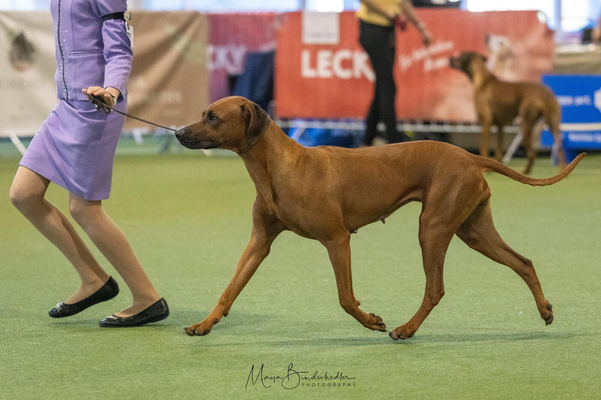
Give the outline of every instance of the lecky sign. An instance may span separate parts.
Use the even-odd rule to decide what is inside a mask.
[[[210,73],[210,81],[211,101],[215,101],[223,97],[231,95],[229,84],[229,78],[242,73],[244,69],[244,63],[249,52],[271,50],[275,47],[275,32],[276,14],[270,13],[254,13],[250,14],[208,14],[210,25],[210,37],[207,52],[208,66]]]
[[[210,45],[207,49],[209,62],[208,67],[210,72],[225,70],[229,75],[241,74],[243,70],[243,64],[247,51],[247,47],[243,45],[215,46]]]
[[[417,30],[412,25],[404,32],[397,31],[394,73],[397,86],[396,109],[398,119],[423,119],[467,122],[476,120],[472,86],[465,74],[448,68],[448,58],[458,52],[468,50],[478,51],[500,61],[493,65],[505,80],[540,82],[541,73],[552,70],[554,45],[552,32],[539,21],[535,11],[471,13],[458,10],[421,9],[420,16],[431,30],[436,41],[428,47],[424,46]],[[343,12],[338,15],[292,12],[283,15],[281,25],[277,32],[277,43],[275,67],[275,111],[279,118],[361,118],[366,115],[374,92],[374,73],[368,56],[359,43],[359,22],[354,12]],[[487,48],[486,39],[491,35],[503,39],[504,47],[493,51]]]
[[[301,54],[301,76],[308,79],[315,78],[330,78],[335,77],[345,80],[364,77],[370,81],[374,81],[375,77],[373,70],[369,64],[369,60],[367,54],[360,50],[343,49],[338,51],[326,50],[319,50],[315,51],[309,50],[303,50]]]

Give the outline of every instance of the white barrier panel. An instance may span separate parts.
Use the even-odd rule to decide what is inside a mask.
[[[182,126],[197,121],[200,111],[209,106],[209,74],[207,64],[207,50],[209,35],[209,24],[207,16],[194,11],[181,12],[135,12],[131,21],[136,30],[133,67],[129,82],[129,114],[169,126]],[[0,137],[11,137],[14,142],[17,136],[33,136],[56,104],[56,87],[54,76],[56,65],[53,26],[50,12],[0,12],[0,99],[2,103],[0,110]],[[127,119],[125,129],[149,126],[132,119]]]
[[[42,123],[56,104],[56,86],[54,80],[55,65],[53,29],[52,19],[49,12],[0,12],[0,100],[2,104],[0,108],[0,137],[5,137],[13,135],[24,136],[31,136],[36,133]]]

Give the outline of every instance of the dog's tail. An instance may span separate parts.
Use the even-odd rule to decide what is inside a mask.
[[[587,153],[581,153],[564,169],[557,175],[553,177],[544,179],[539,179],[526,176],[512,169],[493,159],[480,156],[473,156],[477,158],[476,162],[479,165],[483,172],[492,171],[499,173],[519,182],[533,186],[542,186],[551,185],[560,181],[570,174],[576,166],[584,157]]]

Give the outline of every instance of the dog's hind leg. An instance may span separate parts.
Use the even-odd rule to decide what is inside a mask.
[[[555,144],[557,151],[558,163],[561,171],[567,166],[563,149],[562,142],[561,132],[560,127],[560,116],[561,110],[558,110],[555,114],[545,113],[544,118],[548,125],[553,136]]]
[[[457,231],[457,236],[463,240],[468,246],[495,261],[509,267],[517,273],[526,283],[532,292],[542,319],[549,325],[553,320],[552,306],[546,299],[544,295],[533,265],[531,261],[516,252],[505,243],[497,232],[493,222],[490,204],[490,199],[487,202],[479,206],[464,222]]]
[[[458,228],[489,193],[485,180],[480,176],[465,173],[454,179],[445,176],[431,185],[433,189],[423,198],[423,208],[420,216],[419,231],[419,240],[422,252],[423,264],[426,280],[426,285],[423,301],[415,315],[405,324],[396,328],[390,333],[390,337],[395,340],[408,338],[412,337],[433,309],[440,301],[444,295],[443,273],[445,256],[451,240]],[[462,179],[460,185],[458,179]]]
[[[422,251],[423,265],[426,278],[426,284],[424,296],[422,303],[415,315],[405,324],[396,328],[388,334],[394,340],[411,338],[435,306],[437,305],[444,295],[443,269],[444,265],[444,261],[448,246],[453,236],[454,231],[446,221],[431,218],[434,217],[427,212],[423,212],[420,217],[419,240]]]
[[[520,115],[522,119],[521,126],[521,130],[523,137],[522,142],[527,152],[527,164],[523,171],[523,173],[527,175],[531,172],[537,153],[535,148],[533,131],[534,127],[542,115],[539,107],[534,104],[525,104],[520,111]]]
[[[358,307],[359,302],[355,298],[353,293],[351,267],[350,233],[347,231],[343,231],[339,234],[334,236],[328,240],[321,240],[326,248],[334,270],[340,304],[345,311],[356,319],[360,323],[367,328],[380,331],[386,331],[386,327],[381,318],[374,314],[367,314]]]
[[[234,301],[251,278],[261,263],[269,253],[272,242],[284,229],[283,225],[274,216],[262,211],[257,211],[257,203],[255,203],[255,208],[253,211],[253,228],[250,240],[240,259],[233,277],[221,297],[217,305],[206,319],[200,323],[184,328],[185,332],[190,336],[202,336],[206,335],[211,331],[212,327],[220,321],[223,316],[227,316]]]

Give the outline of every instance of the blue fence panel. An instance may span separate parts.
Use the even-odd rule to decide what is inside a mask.
[[[562,110],[562,143],[566,153],[567,161],[573,160],[579,150],[601,150],[601,75],[545,75],[542,82],[551,88],[557,98]],[[553,138],[549,131],[545,129],[541,137],[541,146],[553,146]]]

